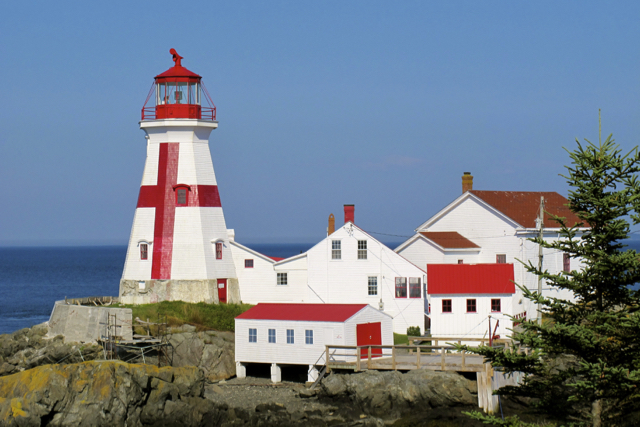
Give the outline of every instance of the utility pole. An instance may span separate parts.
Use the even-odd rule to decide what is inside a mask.
[[[542,240],[543,238],[543,233],[544,225],[543,221],[544,215],[544,198],[545,197],[541,196],[540,203],[540,209],[538,222],[539,230],[539,239]],[[541,273],[543,265],[543,248],[542,244],[539,244],[539,258],[538,269]],[[539,325],[542,325],[542,320],[541,305],[538,301],[537,308],[537,320]],[[538,276],[538,294],[542,296],[542,276]]]

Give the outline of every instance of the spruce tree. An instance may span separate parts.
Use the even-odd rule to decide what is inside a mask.
[[[525,373],[523,382],[518,387],[504,387],[497,391],[499,395],[532,397],[538,409],[563,422],[580,425],[617,425],[640,407],[640,293],[630,287],[640,281],[640,263],[638,253],[624,245],[630,234],[630,224],[640,224],[640,186],[637,175],[640,170],[640,154],[637,147],[625,154],[610,136],[596,145],[586,140],[582,145],[576,138],[577,148],[570,154],[571,164],[565,177],[570,186],[569,207],[583,222],[568,228],[564,218],[554,217],[560,228],[560,239],[552,242],[536,238],[530,240],[546,248],[563,252],[582,263],[580,268],[567,273],[552,274],[540,270],[530,262],[524,265],[528,271],[542,277],[548,286],[571,290],[575,296],[574,301],[540,295],[520,286],[526,298],[541,304],[544,322],[526,321],[514,329],[513,340],[532,350],[527,356],[514,350],[485,347],[469,350],[486,356],[497,369],[506,373],[518,371]],[[507,425],[504,421],[476,413],[472,417]]]

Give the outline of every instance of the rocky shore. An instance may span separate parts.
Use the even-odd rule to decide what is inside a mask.
[[[88,360],[102,358],[101,346],[66,342],[60,337],[47,338],[47,326],[41,325],[0,337],[0,424],[21,426],[42,425],[60,426],[109,425],[123,426],[170,425],[201,426],[255,426],[342,425],[346,426],[419,425],[481,425],[466,418],[462,411],[477,410],[477,395],[476,382],[456,373],[422,370],[405,373],[372,371],[354,374],[334,374],[327,376],[313,391],[301,383],[272,384],[268,378],[235,378],[233,334],[226,332],[196,332],[193,327],[187,326],[169,336],[173,367],[160,368],[150,365],[125,363],[120,361]]]

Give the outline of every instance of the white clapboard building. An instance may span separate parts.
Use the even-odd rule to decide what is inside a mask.
[[[333,232],[306,252],[289,258],[278,260],[264,256],[232,240],[231,246],[240,284],[240,297],[243,302],[255,304],[261,302],[285,302],[335,304],[339,303],[368,304],[391,316],[395,332],[405,334],[409,326],[418,326],[422,331],[425,324],[425,286],[426,270],[418,267],[386,246],[354,224],[354,205],[345,205],[345,224]]]
[[[431,264],[427,265],[428,291],[430,304],[431,336],[446,338],[488,338],[492,336],[503,338],[510,336],[513,324],[510,316],[513,316],[513,296],[515,292],[513,264]]]
[[[463,177],[463,194],[418,227],[414,235],[394,250],[422,269],[429,264],[494,263],[508,263],[514,265],[514,281],[531,290],[537,290],[537,276],[527,272],[519,261],[538,263],[539,246],[527,240],[539,235],[538,220],[542,197],[544,201],[543,235],[545,240],[551,241],[559,239],[559,227],[549,214],[566,217],[569,227],[579,223],[579,219],[569,209],[567,199],[555,192],[481,191],[473,190],[473,177],[466,172]],[[543,250],[543,268],[554,274],[559,272],[580,269],[580,261],[555,250]],[[513,308],[514,315],[531,319],[537,316],[535,306],[516,289]],[[543,295],[569,299],[573,297],[569,291],[560,291],[544,284]]]
[[[392,319],[389,315],[366,304],[301,304],[261,303],[235,318],[235,355],[237,376],[241,378],[246,376],[246,365],[250,363],[271,364],[271,378],[273,382],[281,382],[281,369],[283,365],[305,365],[309,367],[308,381],[315,381],[319,375],[316,366],[325,364],[325,345],[361,346],[374,345],[394,345]]]
[[[209,134],[218,127],[214,106],[202,84],[201,77],[181,65],[181,57],[172,49],[175,66],[157,76],[142,111],[140,127],[146,134],[147,155],[119,292],[121,303],[148,303],[166,300],[181,300],[191,302],[239,302],[239,296],[237,279],[229,245],[229,240],[208,143]],[[206,99],[210,107],[202,105]]]

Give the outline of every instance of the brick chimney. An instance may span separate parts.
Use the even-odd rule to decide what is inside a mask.
[[[354,212],[355,208],[353,204],[345,204],[344,207],[344,213],[345,223],[350,222],[354,223]]]
[[[463,195],[464,193],[473,189],[473,177],[470,172],[464,172],[462,178],[462,191]]]
[[[330,214],[328,221],[328,224],[327,235],[330,235],[334,233],[335,231],[335,218],[333,214]]]

